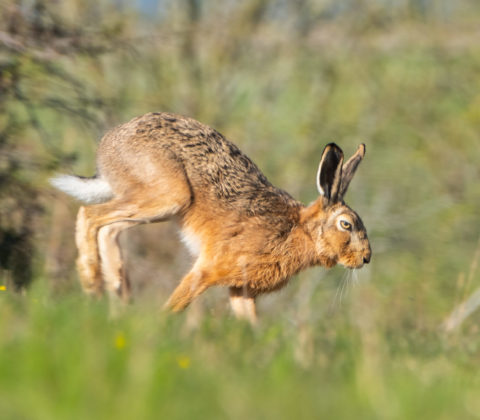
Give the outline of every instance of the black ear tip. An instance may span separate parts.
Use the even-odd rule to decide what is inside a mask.
[[[325,146],[325,150],[330,149],[331,149],[336,152],[343,153],[342,149],[335,143],[333,141]]]
[[[326,145],[324,151],[323,150],[323,155],[330,154],[334,154],[337,158],[338,159],[342,159],[343,157],[343,152],[341,148],[336,144],[332,142]]]

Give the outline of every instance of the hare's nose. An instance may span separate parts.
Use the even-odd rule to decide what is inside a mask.
[[[367,254],[363,257],[363,261],[366,265],[367,264],[370,262],[371,256],[371,252],[367,252],[369,253]]]

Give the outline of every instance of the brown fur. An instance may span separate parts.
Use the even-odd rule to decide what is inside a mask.
[[[292,275],[305,268],[315,265],[331,267],[338,263],[353,268],[369,261],[371,252],[365,229],[359,216],[345,204],[341,196],[334,200],[322,195],[310,206],[305,206],[271,184],[252,161],[218,132],[192,119],[168,113],[150,113],[132,120],[108,132],[100,143],[97,162],[99,175],[110,184],[114,197],[108,202],[79,208],[76,239],[79,252],[78,267],[84,290],[100,295],[104,288],[125,298],[129,296],[129,286],[125,277],[117,237],[121,230],[142,223],[174,219],[192,242],[199,243],[197,261],[166,303],[174,311],[182,310],[197,296],[212,285],[229,286],[232,306],[237,316],[255,321],[254,298],[259,294],[274,291],[284,286]],[[324,177],[332,176],[335,193],[343,195],[364,152],[364,147],[351,160],[356,159],[355,164],[343,169],[350,179],[338,179],[342,167],[336,166],[335,172],[323,169]],[[325,151],[322,160],[342,165],[343,153],[333,144],[336,160]],[[340,216],[349,220],[353,227],[351,232],[342,230],[337,225]]]

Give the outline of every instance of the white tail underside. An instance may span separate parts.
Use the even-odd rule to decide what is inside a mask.
[[[51,185],[67,194],[72,196],[81,201],[90,204],[95,204],[109,201],[113,196],[113,192],[108,182],[100,177],[88,178],[83,178],[72,175],[60,175],[50,179]]]

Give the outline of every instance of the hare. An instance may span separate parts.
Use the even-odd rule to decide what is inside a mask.
[[[87,293],[100,294],[104,291],[128,301],[130,291],[117,238],[121,231],[139,224],[175,220],[181,229],[184,241],[196,259],[190,271],[183,278],[166,303],[166,307],[174,311],[181,311],[206,289],[215,285],[228,286],[232,309],[235,316],[256,322],[255,298],[260,294],[274,291],[283,287],[294,274],[310,266],[334,267],[338,262],[348,268],[359,268],[370,261],[371,251],[365,227],[360,218],[342,199],[365,152],[365,146],[361,144],[356,152],[345,164],[342,150],[332,142],[323,151],[317,174],[318,199],[306,207],[284,191],[273,186],[253,162],[219,132],[193,119],[170,113],[147,113],[109,131],[100,142],[97,154],[97,175],[92,178],[62,175],[50,180],[55,187],[91,205],[80,207],[76,224],[77,266],[83,288]]]

